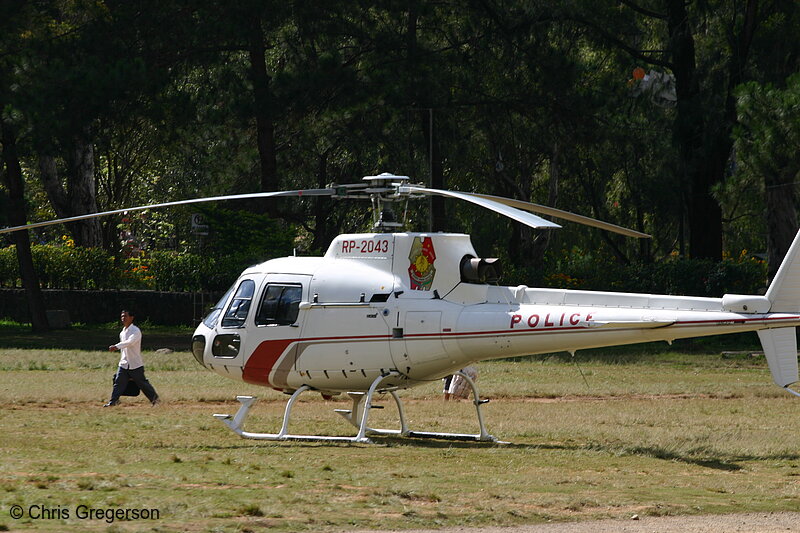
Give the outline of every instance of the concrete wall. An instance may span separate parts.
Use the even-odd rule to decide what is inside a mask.
[[[71,321],[89,324],[115,322],[119,320],[119,312],[124,308],[134,308],[137,315],[137,322],[148,320],[154,324],[195,326],[215,302],[221,297],[223,293],[180,293],[149,291],[106,290],[102,291],[76,290],[56,290],[44,289],[43,292],[46,310],[67,310]],[[0,289],[0,318],[9,319],[19,322],[31,322],[24,289]]]

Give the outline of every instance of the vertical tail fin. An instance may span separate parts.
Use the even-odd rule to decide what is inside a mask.
[[[775,383],[785,388],[790,384],[798,381],[798,367],[796,327],[759,330],[758,334],[762,345]],[[771,303],[770,312],[795,313],[800,312],[800,232],[798,232],[769,287],[765,296]],[[791,392],[795,392],[787,388]]]
[[[763,348],[774,382],[782,388],[798,381],[798,365],[796,331],[795,327],[761,330],[757,332]]]

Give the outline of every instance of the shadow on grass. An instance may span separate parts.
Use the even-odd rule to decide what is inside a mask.
[[[743,461],[742,457],[733,458],[715,457],[696,457],[689,454],[682,454],[678,452],[660,447],[637,446],[623,449],[624,455],[633,455],[646,457],[695,465],[701,467],[724,471],[739,471],[744,468],[735,461]],[[613,447],[592,445],[585,448],[590,449],[605,449],[613,452]]]
[[[407,439],[396,437],[372,437],[376,443],[382,443],[388,446],[408,446],[441,449],[453,448],[458,449],[490,448],[492,447],[529,450],[578,451],[596,451],[615,456],[625,455],[647,457],[661,460],[678,462],[721,471],[741,471],[744,467],[739,463],[755,461],[766,461],[770,460],[793,461],[800,460],[800,453],[790,454],[740,456],[707,455],[703,456],[696,456],[691,453],[683,453],[656,446],[621,447],[618,445],[594,443],[590,444],[532,444],[502,443],[424,439]]]
[[[261,441],[265,448],[284,446],[307,448],[332,447],[369,447],[373,446],[390,447],[425,448],[435,450],[470,450],[491,448],[536,451],[580,452],[588,450],[605,452],[610,456],[640,456],[687,464],[720,471],[734,472],[743,470],[742,462],[773,460],[800,460],[800,454],[782,454],[774,456],[694,457],[656,447],[635,447],[622,451],[616,446],[591,445],[533,444],[505,443],[406,438],[397,437],[371,436],[372,444],[336,441],[313,440],[295,441]],[[219,450],[252,449],[255,443],[233,443],[227,446],[208,446],[208,449]]]
[[[402,437],[395,435],[368,435],[371,443],[324,440],[272,440],[240,439],[231,434],[232,442],[228,445],[210,445],[204,447],[210,450],[225,450],[248,449],[261,445],[265,448],[284,447],[314,448],[341,447],[350,447],[421,448],[435,450],[474,450],[497,449],[524,450],[534,452],[595,452],[613,457],[628,456],[643,457],[672,462],[676,462],[724,472],[741,472],[745,467],[742,463],[770,461],[800,461],[800,453],[755,454],[747,455],[729,455],[717,453],[710,449],[688,450],[681,451],[660,446],[628,446],[624,444],[610,442],[606,443],[596,442],[567,444],[557,443],[525,443],[478,441],[474,440],[445,438]],[[340,434],[336,438],[349,438],[355,434]]]

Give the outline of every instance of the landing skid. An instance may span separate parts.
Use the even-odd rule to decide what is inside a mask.
[[[312,389],[304,384],[292,394],[286,405],[281,430],[277,433],[256,433],[244,431],[242,427],[250,409],[257,399],[252,396],[237,396],[237,400],[242,404],[234,416],[226,414],[214,414],[213,416],[223,422],[235,433],[243,438],[262,440],[296,440],[373,443],[366,435],[384,435],[417,438],[463,440],[485,442],[500,442],[486,431],[480,406],[489,401],[480,399],[477,387],[472,379],[461,371],[456,373],[463,377],[472,388],[480,432],[476,434],[464,434],[412,431],[408,429],[402,402],[394,390],[388,391],[396,402],[400,420],[400,429],[381,429],[371,428],[367,425],[370,410],[376,406],[371,405],[373,396],[385,378],[398,377],[399,373],[392,371],[375,379],[367,392],[353,392],[347,393],[353,401],[352,409],[346,410],[339,409],[334,410],[359,430],[355,436],[349,437],[289,434],[288,429],[292,407],[302,393]]]

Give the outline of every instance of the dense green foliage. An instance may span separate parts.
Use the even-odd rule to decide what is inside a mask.
[[[674,256],[659,262],[634,262],[621,265],[608,258],[574,249],[562,253],[545,268],[535,267],[507,267],[502,282],[513,285],[520,284],[569,289],[594,290],[715,297],[719,297],[727,293],[742,294],[757,294],[763,292],[767,279],[766,265],[763,261],[743,255],[737,258],[728,258],[720,262]]]
[[[11,171],[18,162],[24,178],[23,212],[28,221],[200,196],[264,190],[307,188],[357,181],[363,176],[389,170],[436,187],[486,192],[547,204],[652,233],[652,242],[640,242],[568,224],[557,236],[544,235],[452,201],[409,205],[409,230],[442,229],[472,233],[478,251],[586,280],[582,286],[608,289],[616,284],[568,271],[569,255],[591,252],[594,262],[614,264],[617,272],[641,263],[639,278],[673,276],[646,272],[649,264],[682,268],[673,255],[718,261],[746,250],[769,253],[772,266],[788,245],[776,228],[796,229],[794,192],[800,155],[792,148],[800,123],[795,103],[800,47],[800,5],[770,1],[642,2],[540,0],[536,2],[329,2],[322,5],[251,0],[233,3],[26,1],[13,0],[0,7],[0,117],[3,151],[0,187],[0,225],[10,224],[5,207],[21,203],[10,194]],[[203,242],[191,233],[186,208],[107,217],[98,225],[81,223],[31,232],[32,242],[57,242],[68,232],[77,246],[104,247],[119,266],[143,248],[160,287],[195,286],[233,254],[243,263],[290,251],[320,252],[337,232],[369,229],[367,205],[318,199],[227,204],[241,213],[223,218],[204,210],[212,233]],[[65,270],[58,283],[100,286],[107,282],[71,280]],[[692,293],[717,291],[721,284],[693,286]],[[249,217],[264,214],[274,221],[262,225]],[[257,227],[259,236],[245,236],[242,227]],[[768,194],[780,185],[787,194]],[[777,220],[764,224],[764,211]]]
[[[726,293],[756,294],[766,285],[766,266],[763,261],[742,257],[720,262],[674,257],[659,263],[633,263],[622,266],[592,255],[574,251],[566,254],[548,271],[535,268],[510,268],[501,281],[510,284],[539,284],[558,288],[689,295],[718,297]],[[156,250],[139,257],[126,259],[117,267],[112,255],[100,250],[63,246],[37,245],[33,248],[39,277],[46,288],[78,288],[83,289],[110,288],[145,289],[168,291],[205,291],[224,290],[234,281],[242,269],[258,261],[245,250],[224,255],[215,255]],[[14,246],[0,249],[0,287],[17,287],[19,283]]]
[[[583,255],[576,258],[571,258],[563,262],[563,272],[570,272],[569,275],[560,273],[549,276],[545,281],[557,287],[649,293],[718,297],[726,293],[745,294],[756,294],[766,286],[766,270],[763,261],[748,259],[736,261],[730,259],[720,262],[675,257],[659,263],[634,263],[626,265],[615,265],[609,262],[598,261],[590,255]]]
[[[138,248],[139,242],[125,244],[121,256],[96,248],[77,247],[69,237],[63,235],[61,244],[33,245],[32,250],[38,278],[44,288],[106,289],[110,288],[173,291],[222,291],[232,284],[244,268],[274,257],[288,256],[292,253],[293,233],[283,228],[274,220],[253,213],[212,208],[202,209],[206,221],[213,229],[201,242],[183,243],[184,251]],[[0,248],[0,287],[16,287],[21,285],[15,246]],[[144,222],[128,216],[122,226],[130,229]],[[148,242],[160,242],[158,234],[150,232]]]
[[[114,266],[114,258],[100,249],[53,245],[33,245],[32,250],[38,275],[43,287],[52,288],[103,289],[118,287],[120,274]],[[0,249],[0,286],[14,287],[19,285],[19,273],[17,267],[16,248],[12,246]]]
[[[141,289],[165,291],[220,291],[230,286],[244,268],[261,261],[246,253],[237,253],[216,258],[203,254],[156,250],[139,257],[127,259],[117,263],[112,255],[100,249],[49,245],[34,245],[33,252],[38,276],[44,288],[85,289]],[[21,287],[18,271],[15,246],[0,249],[0,287]]]

